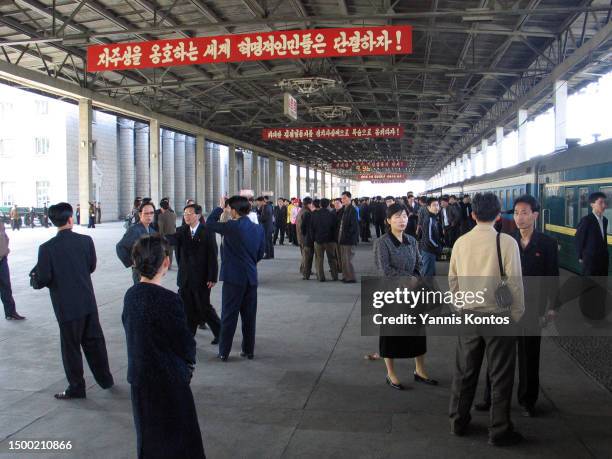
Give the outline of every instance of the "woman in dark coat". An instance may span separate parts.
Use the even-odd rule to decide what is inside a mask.
[[[388,277],[411,276],[420,276],[421,264],[421,259],[416,240],[411,236],[404,233],[409,219],[406,208],[399,204],[393,204],[387,208],[386,215],[387,232],[375,241],[374,248],[375,262],[380,276]],[[424,333],[411,336],[379,336],[379,356],[384,358],[387,370],[386,383],[395,389],[403,390],[404,386],[400,382],[394,369],[394,359],[409,358],[415,358],[416,368],[414,375],[414,381],[437,386],[437,381],[429,378],[426,372],[424,362],[424,355],[427,349],[426,344],[426,336]]]
[[[190,383],[195,363],[196,343],[187,326],[183,303],[177,294],[159,285],[169,266],[168,245],[157,235],[142,237],[135,245],[132,252],[135,268],[141,275],[140,282],[129,289],[125,295],[122,319],[126,334],[128,357],[128,381],[131,385],[131,397],[137,437],[138,458],[164,458],[199,459],[205,457],[202,439]]]

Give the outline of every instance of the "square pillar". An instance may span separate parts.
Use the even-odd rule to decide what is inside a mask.
[[[93,144],[92,135],[92,101],[88,99],[79,99],[79,152],[78,156],[79,190],[79,202],[81,209],[81,215],[84,216],[81,220],[82,226],[88,225],[88,214],[89,204],[92,198],[92,148]]]
[[[297,198],[301,198],[301,168],[299,164],[297,164],[296,167],[296,196]]]
[[[259,186],[259,155],[252,151],[252,157],[251,180],[251,187],[256,198],[258,196],[260,191]]]
[[[561,80],[557,80],[554,84],[554,104],[555,126],[555,150],[563,149],[567,149],[566,138],[567,103],[567,81]]]
[[[205,164],[206,164],[205,157],[205,137],[199,134],[196,138],[196,196],[195,198],[197,203],[203,207],[205,207],[205,187],[206,183]]]
[[[158,205],[160,198],[160,131],[159,120],[151,118],[149,126],[149,143],[150,181],[150,196],[153,202]]]
[[[503,160],[502,162],[503,154],[504,130],[503,126],[496,126],[496,158],[494,163],[495,171],[496,171],[502,168]]]
[[[228,150],[228,195],[231,196],[238,194],[236,181],[237,183],[236,173],[237,175],[236,160],[236,156],[235,145],[229,145]]]
[[[525,109],[519,109],[517,115],[517,127],[518,141],[517,162],[521,163],[527,160],[527,127],[528,111]]]
[[[327,192],[326,187],[326,176],[327,174],[325,170],[322,170],[321,173],[321,183],[320,190],[321,196],[319,197],[323,198],[326,197]]]
[[[310,169],[308,165],[306,168],[306,176],[305,180],[306,194],[311,196],[312,198],[312,194],[310,191]]]
[[[279,196],[279,192],[277,189],[277,179],[276,181],[277,173],[277,160],[273,157],[269,157],[268,162],[268,175],[269,191],[273,192],[274,201]]]
[[[284,198],[289,199],[291,198],[290,193],[290,188],[291,184],[290,183],[291,179],[290,170],[290,166],[291,166],[289,161],[284,161],[283,166],[283,190]]]
[[[481,142],[481,152],[483,160],[483,173],[486,174],[488,170],[487,149],[488,151],[488,140],[486,139],[482,139]]]

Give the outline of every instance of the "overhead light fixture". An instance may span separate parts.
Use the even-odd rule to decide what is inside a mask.
[[[321,118],[329,120],[330,119],[342,119],[352,112],[351,107],[338,105],[333,105],[329,106],[325,106],[309,107],[308,110],[311,115]]]
[[[331,79],[319,77],[305,77],[301,78],[283,79],[276,85],[284,90],[294,91],[300,94],[309,95],[316,93],[320,91],[330,89],[338,85],[338,81]]]
[[[67,35],[63,37],[62,42],[63,45],[70,46],[86,45],[89,43],[89,39],[87,36],[79,34],[75,34],[73,35]]]

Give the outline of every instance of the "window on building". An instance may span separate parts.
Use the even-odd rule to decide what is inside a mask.
[[[12,103],[13,102],[8,102],[4,101],[6,102],[0,102],[0,118],[5,119],[11,116],[13,112],[14,107]]]
[[[12,206],[14,203],[15,182],[2,182],[0,185],[0,194],[1,202],[2,206]]]
[[[36,137],[35,140],[35,153],[38,155],[44,155],[49,153],[49,138],[45,137]]]
[[[36,113],[39,115],[47,115],[48,113],[48,100],[37,100],[35,101],[36,109]]]
[[[0,138],[0,157],[10,157],[14,155],[15,151],[15,143],[14,139],[8,138]]]
[[[574,227],[574,210],[576,206],[576,201],[574,195],[574,187],[570,187],[565,189],[565,226]]]
[[[36,181],[36,191],[37,207],[42,207],[50,202],[49,197],[49,191],[50,185],[49,181]]]

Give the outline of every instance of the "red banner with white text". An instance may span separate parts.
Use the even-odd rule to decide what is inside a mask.
[[[344,160],[339,161],[332,161],[330,165],[332,169],[353,169],[359,172],[366,172],[373,169],[385,169],[404,168],[408,167],[408,162],[401,160],[364,160],[360,161]]]
[[[297,59],[378,55],[407,54],[412,53],[412,26],[377,26],[375,27],[362,27],[279,31],[150,41],[96,45],[89,46],[87,50],[87,71],[92,72],[110,70],[122,70],[249,61],[284,59]]]
[[[404,128],[400,126],[366,126],[362,127],[312,128],[271,128],[262,130],[262,140],[314,140],[331,139],[329,140],[344,139],[377,138],[401,138],[404,132]]]
[[[408,175],[401,173],[372,173],[368,174],[358,174],[355,178],[358,180],[380,181],[378,180],[386,181],[404,181],[408,179]]]

